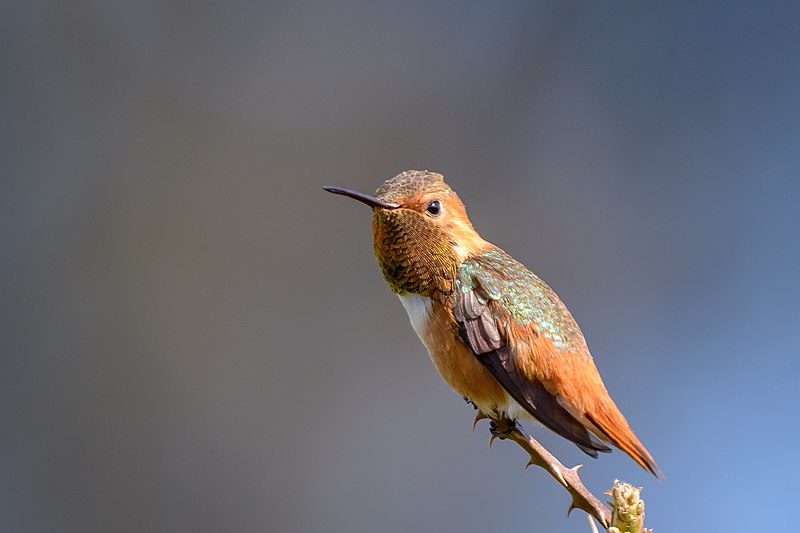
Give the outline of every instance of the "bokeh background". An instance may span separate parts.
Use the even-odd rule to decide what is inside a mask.
[[[795,3],[399,2],[6,2],[0,8],[0,532],[374,532],[589,531],[581,512],[566,518],[567,496],[548,476],[534,469],[524,472],[524,453],[506,442],[489,449],[487,426],[471,431],[472,410],[443,384],[374,263],[368,208],[319,190],[326,183],[368,191],[407,168],[441,170],[464,200],[477,228],[550,282],[580,322],[611,392],[668,477],[655,482],[619,451],[595,461],[540,427],[533,432],[567,464],[585,463],[584,480],[597,494],[618,477],[645,486],[649,525],[660,532],[786,530],[796,525],[798,410],[800,167],[800,12]]]

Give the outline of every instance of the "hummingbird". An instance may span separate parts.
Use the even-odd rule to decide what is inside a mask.
[[[610,396],[595,365],[582,332],[563,302],[546,283],[499,247],[481,238],[470,222],[463,203],[438,172],[408,170],[384,182],[373,195],[333,186],[322,187],[328,192],[348,196],[371,207],[374,252],[385,280],[404,306],[412,326],[445,382],[479,411],[479,418],[490,418],[492,434],[501,438],[522,419],[535,420],[596,458],[599,452],[610,452],[609,444],[627,453],[637,464],[657,477],[661,473],[649,451],[641,443]]]

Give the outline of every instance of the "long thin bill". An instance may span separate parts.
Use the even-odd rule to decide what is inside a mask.
[[[329,192],[350,197],[374,208],[378,207],[385,209],[395,209],[400,207],[400,205],[394,202],[390,203],[385,202],[374,196],[344,188],[333,186],[322,186],[323,189]]]

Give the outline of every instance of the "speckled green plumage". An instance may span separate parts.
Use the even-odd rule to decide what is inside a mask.
[[[478,298],[484,300],[491,299],[497,301],[521,326],[533,323],[537,331],[552,341],[557,348],[573,350],[586,348],[584,337],[570,313],[554,292],[547,284],[521,264],[499,248],[493,247],[480,254],[463,262],[457,270],[456,289],[464,292],[477,291]]]

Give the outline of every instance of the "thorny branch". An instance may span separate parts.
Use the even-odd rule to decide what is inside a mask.
[[[612,497],[612,501],[608,502],[610,509],[589,491],[582,482],[578,474],[581,464],[569,469],[532,437],[524,435],[514,421],[506,419],[493,419],[478,411],[473,424],[473,429],[480,420],[490,418],[493,434],[490,440],[490,446],[495,438],[509,439],[515,442],[529,454],[530,458],[526,466],[535,465],[544,469],[566,489],[572,499],[568,512],[576,508],[585,511],[589,516],[589,520],[592,531],[596,533],[597,529],[591,519],[593,517],[610,533],[652,533],[652,530],[643,528],[644,516],[644,502],[639,495],[641,489],[615,479],[613,488],[605,493]]]
[[[586,488],[579,477],[578,470],[582,465],[577,465],[571,469],[566,467],[537,441],[531,437],[527,437],[516,428],[508,437],[530,454],[530,460],[526,466],[535,465],[544,469],[565,488],[572,498],[569,511],[575,508],[583,510],[594,517],[603,527],[608,528],[610,521],[610,510]]]
[[[578,469],[583,465],[578,465],[572,468],[567,468],[553,455],[532,437],[525,436],[515,425],[510,431],[504,433],[502,437],[514,441],[530,455],[530,460],[526,466],[535,465],[544,469],[564,487],[572,498],[569,511],[576,508],[584,511],[596,519],[605,529],[609,528],[611,521],[611,511],[585,487],[578,474]],[[475,423],[482,419],[487,417],[479,412],[475,419]],[[499,425],[505,421],[493,421]],[[490,442],[494,440],[494,434]]]

